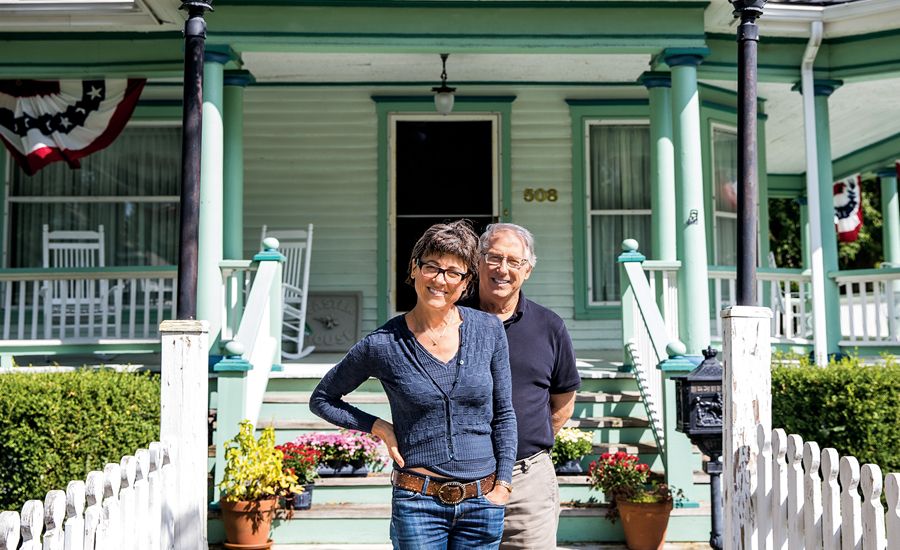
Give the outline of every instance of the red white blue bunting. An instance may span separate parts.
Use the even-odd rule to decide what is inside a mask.
[[[835,224],[839,242],[852,242],[857,240],[863,221],[861,174],[856,174],[833,183],[833,196],[835,216]]]
[[[32,175],[51,162],[64,161],[72,168],[79,168],[79,159],[110,145],[121,131],[131,116],[146,81],[142,79],[114,80],[99,79],[79,81],[0,80],[0,138],[25,173]]]

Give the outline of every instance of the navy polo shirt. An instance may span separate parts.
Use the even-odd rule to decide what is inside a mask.
[[[528,457],[542,450],[550,449],[554,442],[551,419],[550,395],[575,391],[580,387],[581,381],[577,368],[572,341],[563,321],[555,312],[527,299],[521,291],[515,313],[504,324],[509,344],[510,364],[512,376],[512,403],[516,413],[518,437],[517,460]],[[470,302],[477,308],[478,300],[476,295]]]

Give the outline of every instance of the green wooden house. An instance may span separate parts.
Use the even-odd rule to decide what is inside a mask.
[[[539,261],[525,289],[529,297],[555,310],[567,322],[586,379],[573,424],[596,430],[595,450],[626,448],[685,486],[693,505],[676,512],[670,532],[671,540],[706,540],[709,491],[698,471],[701,458],[671,426],[665,377],[654,368],[670,354],[693,356],[722,337],[718,312],[733,300],[735,286],[737,135],[737,54],[733,10],[727,0],[217,0],[206,18],[198,317],[211,321],[212,356],[224,355],[219,342],[234,337],[237,322],[225,313],[226,276],[260,250],[261,230],[316,228],[309,278],[311,339],[319,348],[299,361],[277,361],[258,418],[277,423],[282,441],[301,431],[321,429],[303,401],[319,377],[355,339],[411,305],[403,280],[409,247],[425,226],[447,218],[469,217],[478,227],[499,219],[527,226],[536,236]],[[0,155],[3,187],[0,352],[5,366],[73,353],[153,353],[159,349],[158,322],[174,314],[181,142],[184,13],[176,0],[59,1],[0,0],[0,79],[144,78],[148,81],[127,127],[111,146],[83,160],[79,171],[58,162],[29,177],[6,155]],[[900,156],[900,9],[895,0],[770,0],[759,26],[759,297],[773,312],[772,345],[816,354],[894,352],[900,344],[896,296],[899,289],[900,229],[896,161]],[[363,542],[386,540],[387,483],[377,475],[366,483],[321,485],[319,510],[278,526],[276,542]],[[858,174],[865,199],[881,205],[883,254],[870,269],[839,270],[832,182]],[[105,263],[71,268],[42,264],[42,226],[55,230],[104,231]],[[105,280],[109,301],[93,321],[69,319],[61,328],[46,312],[50,288]],[[618,540],[622,534],[594,509],[574,506],[564,511],[561,541]],[[640,258],[666,332],[656,335],[635,304],[621,261]],[[350,337],[328,338],[328,299],[345,304],[347,321],[359,319]],[[771,233],[770,211],[795,203],[798,231]],[[788,242],[800,252],[798,265],[783,267],[770,259],[771,242]],[[442,82],[457,89],[450,114],[437,113],[432,88]],[[580,477],[563,482],[563,501],[591,497]],[[373,411],[387,408],[377,386],[362,388]],[[691,367],[676,357],[667,374]],[[357,512],[340,511],[342,501],[358,504]],[[620,243],[629,238],[639,242],[624,254]]]

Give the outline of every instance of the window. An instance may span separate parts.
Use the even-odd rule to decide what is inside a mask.
[[[64,163],[52,163],[33,176],[28,176],[16,167],[12,167],[7,202],[8,221],[5,257],[8,267],[40,267],[42,263],[42,224],[48,224],[50,230],[96,230],[99,225],[104,225],[106,263],[110,266],[149,265],[173,265],[177,263],[181,143],[181,128],[176,126],[164,127],[129,126],[110,146],[81,160],[81,169],[72,169]]]
[[[587,120],[585,124],[585,176],[588,286],[589,305],[613,304],[620,302],[619,269],[616,259],[621,250],[621,242],[627,238],[637,239],[642,250],[651,250],[650,165],[649,123],[644,120]]]
[[[737,134],[735,128],[713,124],[712,129],[712,170],[714,215],[713,219],[714,261],[715,265],[736,266],[737,220]]]

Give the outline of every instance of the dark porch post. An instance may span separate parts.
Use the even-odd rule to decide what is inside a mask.
[[[213,10],[209,1],[198,0],[183,0],[181,7],[189,13],[184,29],[185,49],[183,109],[182,182],[180,202],[180,236],[178,273],[177,316],[179,320],[193,319],[196,315],[198,268],[199,213],[200,191],[200,170],[202,127],[202,83],[206,30],[204,12]]]
[[[737,305],[757,306],[757,282],[756,271],[758,252],[758,163],[757,132],[757,53],[759,30],[756,19],[762,15],[765,0],[730,0],[734,6],[734,16],[741,18],[737,32],[738,52],[738,201],[737,205],[738,221],[737,264],[736,268],[737,282]]]

